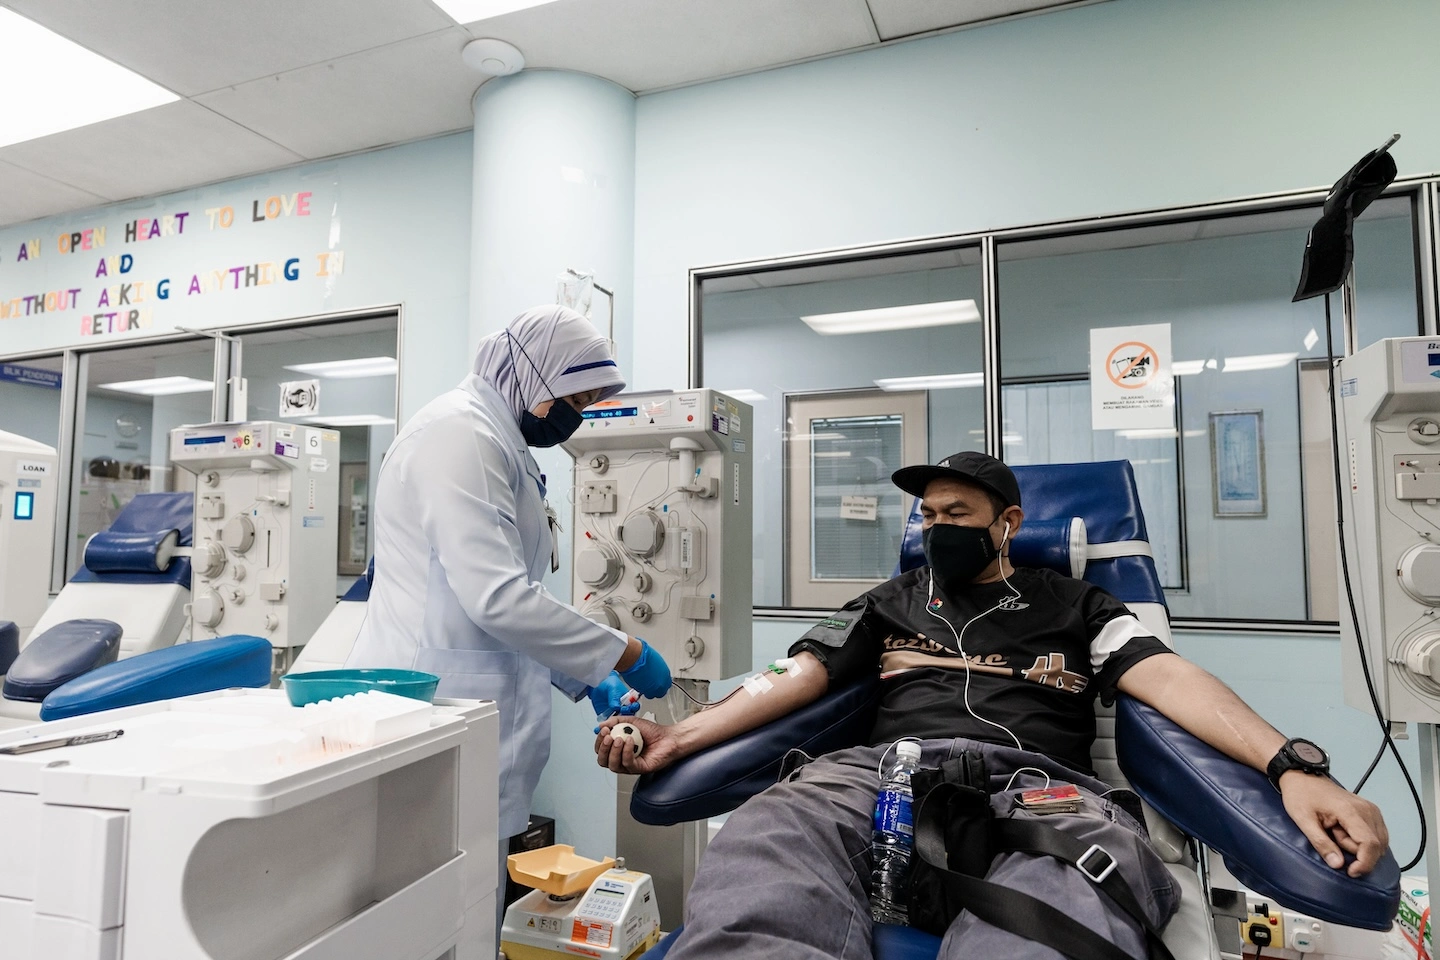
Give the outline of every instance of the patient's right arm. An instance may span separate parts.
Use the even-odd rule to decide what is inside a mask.
[[[617,773],[639,774],[658,770],[682,758],[782,717],[816,700],[826,692],[829,682],[826,668],[814,654],[802,650],[795,657],[799,670],[780,675],[766,674],[773,685],[768,691],[754,696],[741,689],[723,703],[703,710],[678,723],[666,726],[632,718],[616,717],[603,723],[595,741],[597,763]],[[610,736],[610,729],[619,723],[632,723],[640,732],[645,744],[638,758],[627,744]]]

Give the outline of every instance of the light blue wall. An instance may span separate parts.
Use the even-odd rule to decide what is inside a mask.
[[[83,286],[82,310],[0,320],[0,354],[121,343],[136,336],[186,326],[240,325],[397,303],[405,305],[401,419],[459,381],[468,368],[470,352],[468,316],[471,164],[471,134],[463,133],[152,198],[122,203],[0,229],[0,297],[7,298],[64,286]],[[91,276],[99,256],[130,253],[136,258],[135,276],[150,282],[193,265],[197,269],[284,258],[288,250],[306,256],[303,281],[288,287],[222,293],[150,303],[156,319],[150,330],[85,337],[78,334],[78,314],[90,311],[103,281]],[[204,208],[218,202],[239,203],[249,196],[309,188],[329,202],[316,205],[313,223],[238,224],[224,236],[206,234]],[[192,212],[186,234],[128,246],[123,242],[123,222],[176,210]],[[68,261],[54,251],[58,232],[108,223],[107,247]],[[326,280],[313,277],[312,250],[344,250],[344,273]],[[16,262],[21,240],[39,237],[44,242],[40,261]]]

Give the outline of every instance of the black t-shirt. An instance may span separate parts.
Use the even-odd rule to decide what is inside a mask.
[[[1019,568],[1004,582],[975,585],[956,598],[932,592],[928,567],[922,567],[895,578],[856,599],[813,628],[790,648],[790,655],[809,650],[824,663],[832,684],[848,684],[878,669],[884,688],[871,742],[886,743],[903,737],[938,738],[960,737],[1013,746],[1008,730],[1025,747],[1088,773],[1095,731],[1094,700],[1098,693],[1108,705],[1120,676],[1138,661],[1168,650],[1124,605],[1099,587],[1046,570]]]

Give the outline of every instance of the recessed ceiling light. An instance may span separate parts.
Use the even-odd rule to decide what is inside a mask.
[[[900,378],[884,378],[873,381],[877,387],[888,392],[915,390],[947,389],[983,386],[984,376],[982,372],[970,372],[957,374],[920,376]]]
[[[1296,352],[1284,353],[1250,355],[1224,358],[1223,372],[1245,372],[1281,368],[1291,364],[1299,357]]]
[[[96,386],[100,389],[149,396],[161,396],[192,393],[209,392],[213,391],[213,382],[184,376],[165,377],[105,383]]]
[[[978,322],[981,316],[974,299],[920,304],[805,316],[799,318],[819,334],[834,335],[880,332]]]
[[[521,10],[548,4],[555,0],[435,0],[437,5],[460,24],[466,24],[499,16]]]
[[[286,365],[285,369],[327,379],[353,378],[383,376],[394,376],[398,369],[396,358],[387,356],[370,357],[292,365]]]
[[[303,418],[304,422],[320,425],[325,425],[339,427],[378,425],[392,425],[396,423],[395,418],[371,414],[356,414],[352,415],[313,415]]]
[[[0,7],[0,90],[5,91],[4,122],[0,126],[0,146],[17,143],[114,118],[179,100],[179,96],[143,77],[10,10]]]

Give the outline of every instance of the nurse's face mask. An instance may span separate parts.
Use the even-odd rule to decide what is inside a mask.
[[[538,448],[552,447],[569,439],[583,423],[583,416],[567,400],[556,397],[538,368],[512,334],[507,334],[510,343],[512,367],[515,363],[515,347],[519,347],[520,351],[551,395],[552,403],[545,417],[536,416],[528,407],[522,413],[519,424],[523,437],[528,445]]]

